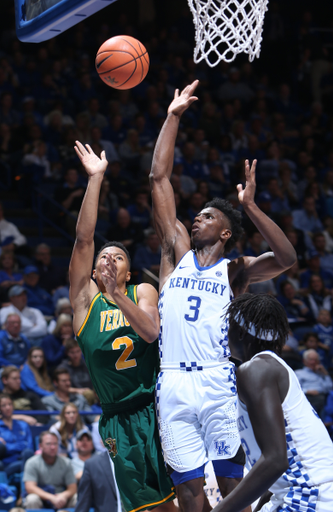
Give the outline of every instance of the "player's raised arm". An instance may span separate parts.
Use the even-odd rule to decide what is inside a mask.
[[[181,257],[190,247],[190,239],[183,240],[183,236],[176,236],[181,232],[186,238],[186,230],[177,229],[176,209],[173,190],[170,182],[170,178],[173,167],[175,143],[178,131],[180,118],[183,113],[197,98],[193,94],[198,84],[198,79],[188,86],[180,93],[178,89],[175,92],[174,98],[168,109],[168,115],[159,135],[155,148],[150,178],[153,206],[153,213],[155,228],[163,247],[167,246],[175,248],[176,254],[176,263]],[[182,248],[182,243],[185,243],[184,248]],[[181,247],[176,247],[180,244]]]
[[[244,283],[252,283],[267,280],[275,277],[291,267],[296,262],[296,253],[293,247],[281,229],[263,212],[259,208],[255,203],[254,199],[256,188],[255,169],[256,171],[256,160],[254,160],[250,168],[249,160],[245,160],[245,168],[246,184],[244,190],[241,184],[237,185],[238,198],[248,216],[257,228],[273,252],[265,253],[256,258],[248,257],[241,258],[230,263],[229,268],[229,278],[231,283],[235,283],[241,272]]]
[[[78,331],[84,320],[93,296],[99,291],[96,285],[91,279],[91,273],[93,264],[94,252],[94,235],[97,219],[99,197],[102,180],[108,163],[105,156],[104,150],[99,158],[88,145],[84,146],[76,140],[75,150],[89,177],[88,184],[78,217],[76,228],[76,238],[72,254],[69,268],[70,288],[70,298],[74,313],[74,332]]]

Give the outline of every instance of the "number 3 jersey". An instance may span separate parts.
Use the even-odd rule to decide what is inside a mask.
[[[108,300],[102,293],[98,293],[93,299],[84,322],[77,335],[77,340],[83,353],[93,385],[102,405],[132,399],[146,393],[153,393],[159,368],[157,340],[150,344],[141,338],[133,329],[126,318],[116,304]],[[136,286],[129,285],[126,294],[133,302],[137,304]]]
[[[161,321],[159,340],[159,349],[161,361],[161,368],[180,368],[188,371],[195,370],[202,361],[206,364],[226,361],[230,354],[228,346],[228,324],[224,318],[225,308],[233,297],[228,278],[228,259],[221,259],[214,265],[207,267],[200,267],[194,252],[189,250],[183,257],[164,285],[160,294],[159,303],[159,310]]]

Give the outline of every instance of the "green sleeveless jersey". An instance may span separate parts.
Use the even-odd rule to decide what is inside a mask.
[[[121,402],[125,400],[134,399],[145,394],[153,394],[159,367],[159,361],[157,340],[150,344],[143,340],[133,329],[117,305],[106,298],[100,291],[93,299],[84,322],[76,337],[84,356],[94,388],[100,400],[101,405]],[[128,285],[126,295],[137,305],[137,287],[133,285]]]

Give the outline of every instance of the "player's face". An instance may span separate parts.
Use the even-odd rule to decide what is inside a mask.
[[[110,255],[117,269],[117,285],[120,286],[124,284],[130,280],[131,274],[129,270],[129,263],[125,253],[123,250],[115,246],[111,246],[104,249],[99,256],[94,273],[94,276],[100,289],[104,288],[101,277],[103,263],[107,261],[107,255]]]
[[[241,361],[245,361],[246,359],[244,351],[244,340],[243,335],[236,323],[232,323],[229,328],[228,333],[228,342],[231,354],[232,357]]]
[[[192,242],[195,247],[203,247],[206,245],[214,244],[220,240],[224,240],[225,242],[231,237],[231,232],[228,221],[222,212],[216,208],[208,207],[199,212],[195,218],[192,226],[191,237]]]

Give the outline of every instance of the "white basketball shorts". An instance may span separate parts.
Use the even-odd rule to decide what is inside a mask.
[[[229,459],[235,456],[240,445],[240,440],[236,420],[236,390],[234,364],[227,362],[218,364],[211,368],[205,368],[201,371],[182,371],[178,369],[162,369],[157,380],[156,389],[156,410],[161,441],[165,462],[178,472],[183,473],[200,467],[209,460]]]

